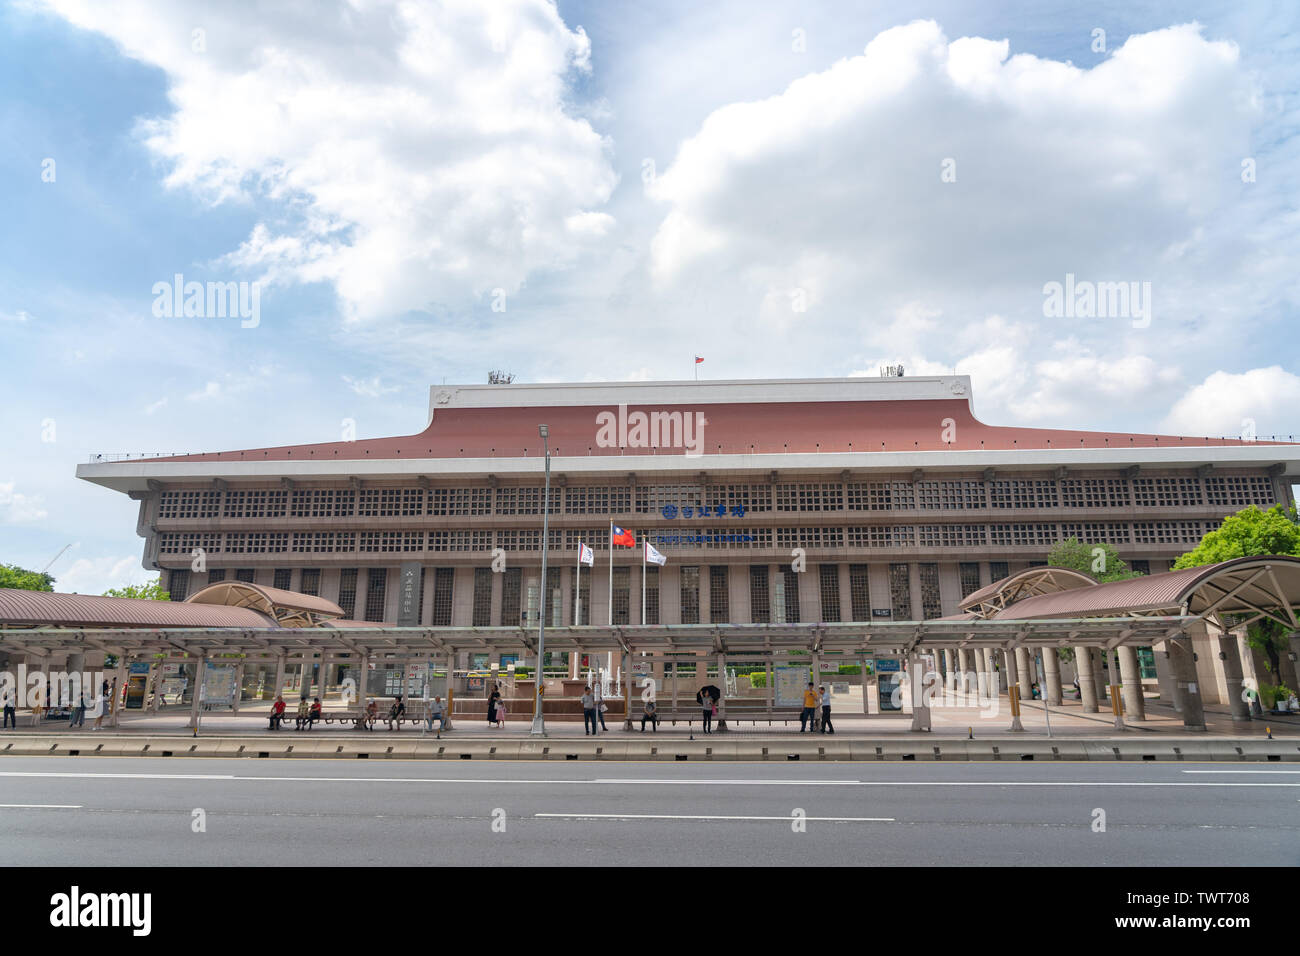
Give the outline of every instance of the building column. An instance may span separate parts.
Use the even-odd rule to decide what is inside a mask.
[[[623,670],[625,685],[625,713],[624,732],[633,730],[631,712],[633,688],[632,663],[632,653],[623,653]],[[571,658],[576,661],[578,656],[571,653]]]
[[[717,661],[718,676],[721,694],[717,703],[718,711],[716,729],[722,731],[727,731],[725,702],[726,694],[726,678],[725,674],[726,658],[725,653],[718,653]]]
[[[1227,696],[1233,720],[1251,720],[1250,705],[1243,696],[1244,685],[1242,664],[1238,644],[1238,636],[1234,631],[1219,635],[1218,642],[1223,663]]]
[[[964,648],[958,648],[956,652],[956,660],[955,689],[964,695],[971,690],[967,676],[972,672],[972,655],[979,656],[982,652],[978,649],[971,650]]]
[[[924,678],[920,656],[913,650],[908,656],[908,672],[912,718],[911,731],[922,732],[927,732],[931,730],[931,718],[930,707],[925,703],[924,692]]]
[[[1123,689],[1123,701],[1126,714],[1133,720],[1145,720],[1145,706],[1136,647],[1125,645],[1118,648],[1119,674]]]
[[[1175,681],[1176,693],[1182,699],[1184,724],[1186,730],[1201,731],[1206,730],[1203,707],[1194,660],[1191,638],[1183,637],[1167,641],[1165,647],[1170,656]]]
[[[195,665],[195,677],[193,683],[191,713],[189,727],[197,734],[201,701],[203,696],[206,660],[206,653],[201,651]]]
[[[1030,651],[1023,647],[1017,647],[1014,652],[1015,662],[1019,680],[1018,680],[1021,700],[1032,700],[1032,693],[1033,671],[1030,664]]]
[[[946,648],[943,651],[943,657],[945,673],[945,687],[950,694],[956,691],[956,656],[952,649]]]
[[[1020,677],[1020,671],[1017,658],[1023,656],[1017,652],[1023,649],[1008,650],[1003,651],[1007,674],[1008,696],[1011,697],[1012,687],[1016,690],[1018,697],[1022,684]],[[1020,717],[1018,704],[1013,703],[1011,711],[1012,715],[1011,723],[1008,729],[1011,732],[1023,732],[1024,728]]]
[[[1090,647],[1076,646],[1074,649],[1077,680],[1079,684],[1082,709],[1083,713],[1098,713],[1098,698],[1096,693],[1094,664]]]
[[[286,667],[286,658],[284,653],[280,653],[277,658],[276,664],[275,681],[275,685],[273,689],[273,700],[277,697],[283,695]]]
[[[1106,650],[1099,647],[1092,656],[1093,664],[1094,684],[1099,706],[1109,698],[1109,683],[1105,666]]]
[[[236,665],[234,676],[235,692],[232,702],[232,713],[236,715],[239,713],[242,694],[242,685],[245,666],[244,661],[240,660]]]
[[[995,697],[1003,692],[1000,676],[994,664],[995,660],[995,651],[990,648],[984,648],[978,652],[983,662],[990,697]]]
[[[1045,647],[1042,652],[1043,658],[1044,684],[1043,695],[1048,705],[1057,706],[1062,705],[1062,693],[1059,657],[1055,648]]]

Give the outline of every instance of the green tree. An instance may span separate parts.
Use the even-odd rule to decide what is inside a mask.
[[[1173,569],[1203,566],[1242,557],[1269,555],[1300,556],[1300,527],[1295,510],[1276,505],[1265,512],[1253,505],[1226,518],[1218,528],[1206,534],[1196,548],[1180,556],[1173,564]],[[1281,684],[1281,655],[1289,650],[1290,627],[1277,619],[1265,616],[1247,627],[1247,639],[1250,646],[1264,654],[1270,671],[1277,682]]]
[[[55,577],[43,572],[34,572],[12,564],[0,564],[0,588],[7,588],[51,592],[55,581]]]
[[[127,584],[118,588],[113,588],[103,592],[103,596],[164,601],[170,600],[169,592],[162,588],[160,576],[140,585]]]
[[[1140,572],[1133,571],[1118,555],[1111,544],[1086,544],[1072,537],[1056,544],[1048,554],[1047,561],[1050,566],[1065,568],[1088,574],[1103,582],[1122,580],[1140,576]]]

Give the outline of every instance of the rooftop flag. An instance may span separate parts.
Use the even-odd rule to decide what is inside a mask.
[[[703,364],[704,358],[697,355],[695,358],[695,364]]]
[[[632,532],[627,531],[617,526],[611,526],[611,544],[615,546],[619,546],[631,548],[636,546],[636,541]]]
[[[594,553],[592,549],[583,543],[579,542],[579,557],[578,559],[580,564],[585,564],[589,566],[594,566]]]
[[[647,541],[643,542],[645,551],[644,557],[647,562],[662,566],[666,564],[667,558],[659,552]]]

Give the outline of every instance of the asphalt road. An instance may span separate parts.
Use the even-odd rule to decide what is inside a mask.
[[[721,865],[1224,865],[1295,865],[1300,862],[1300,769],[1215,764],[971,763],[811,764],[583,763],[187,759],[6,757],[0,760],[0,859],[11,865],[438,865],[691,865],[702,858]],[[195,810],[202,809],[206,832],[194,832]],[[1105,832],[1094,831],[1098,810],[1104,811]],[[795,830],[796,810],[807,816],[801,833]]]

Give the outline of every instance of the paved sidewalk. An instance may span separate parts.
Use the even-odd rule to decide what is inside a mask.
[[[1126,730],[1117,731],[1110,713],[1084,714],[1078,701],[1068,701],[1045,716],[1042,701],[1022,703],[1023,737],[1047,737],[1048,715],[1053,738],[1106,738],[1118,736],[1188,735],[1180,715],[1157,701],[1148,701],[1146,721],[1126,721]],[[1007,736],[1010,720],[1005,699],[999,699],[996,712],[971,706],[932,708],[932,733],[937,736],[986,738]],[[1270,730],[1274,737],[1300,737],[1300,714],[1272,715],[1249,721],[1233,721],[1225,708],[1206,708],[1207,736],[1236,737],[1265,737]],[[919,737],[910,732],[910,714],[866,716],[846,710],[834,710],[832,716],[837,738]],[[245,704],[240,714],[204,714],[201,724],[201,736],[267,736],[269,701]],[[124,715],[118,728],[106,727],[97,733],[109,735],[190,735],[188,708],[178,708],[156,715]],[[424,725],[405,724],[400,731],[387,731],[382,718],[371,732],[355,730],[350,724],[320,723],[311,731],[294,731],[292,717],[277,734],[289,737],[369,737],[420,738]],[[486,724],[481,718],[459,717],[448,737],[475,739],[523,739],[529,736],[531,720],[512,717],[501,730]],[[790,723],[731,721],[726,735],[801,738],[797,720]],[[70,733],[93,737],[92,721],[72,732],[66,721],[42,721],[39,729],[28,726],[0,732],[0,740],[13,735],[48,735]],[[657,732],[644,731],[644,737],[703,738],[698,721],[692,725],[662,721]],[[558,738],[580,738],[584,736],[581,722],[550,720],[546,726],[548,735]],[[624,731],[620,719],[607,719],[609,735],[624,739],[643,736],[637,714],[631,732]]]

